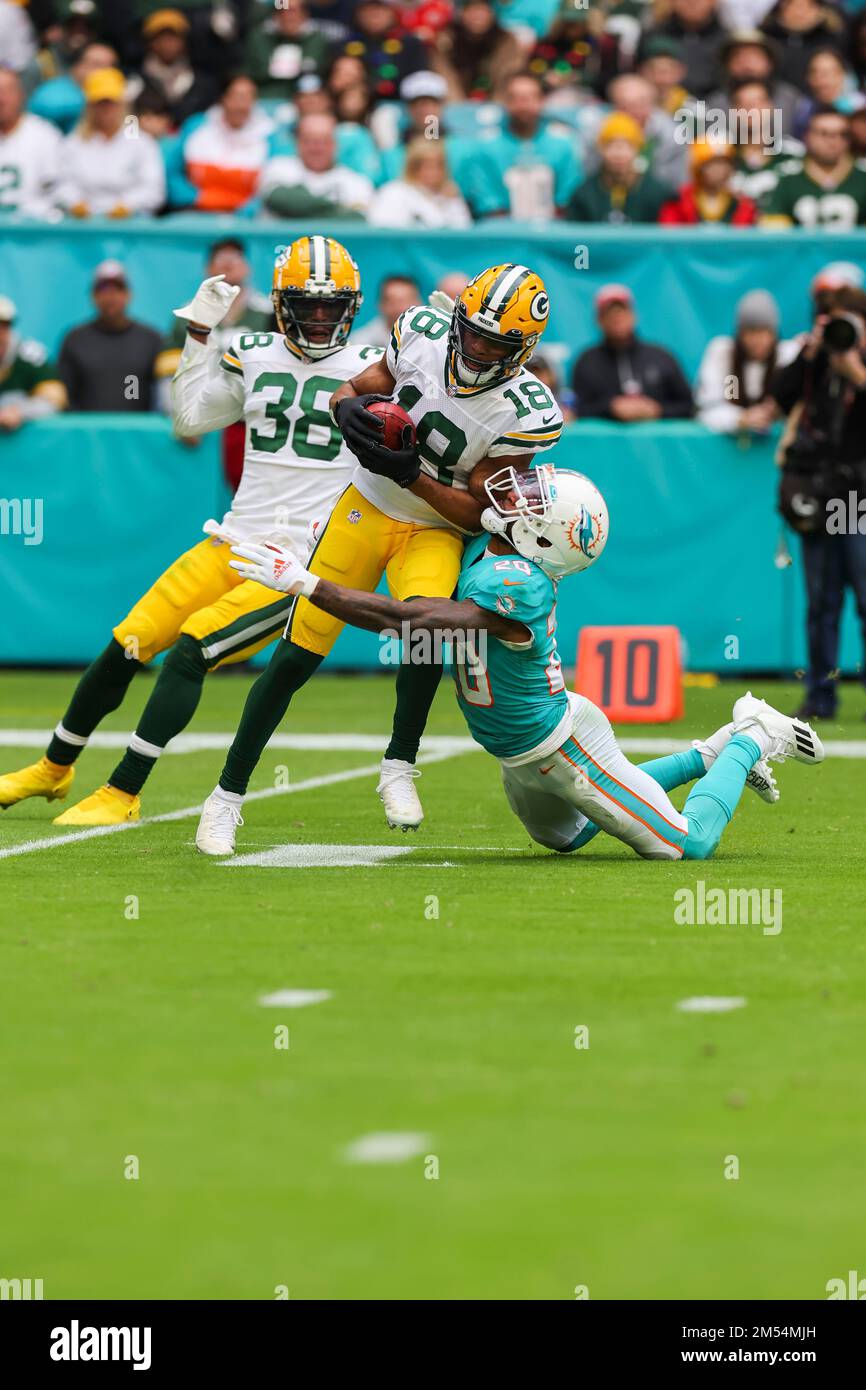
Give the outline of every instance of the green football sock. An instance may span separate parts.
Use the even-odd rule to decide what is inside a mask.
[[[225,791],[241,795],[245,794],[252,774],[269,739],[282,720],[293,696],[315,672],[324,658],[283,639],[277,645],[270,663],[249,691],[237,732],[227,756],[225,765],[218,784]]]
[[[442,663],[414,664],[410,662],[400,665],[396,681],[396,701],[391,738],[385,753],[385,758],[402,760],[414,764],[429,714],[442,674]]]
[[[189,724],[198,706],[208,665],[198,641],[188,635],[182,635],[168,654],[124,756],[108,780],[111,785],[133,795],[139,793],[162,752],[170,740]]]
[[[135,674],[141,669],[142,663],[129,657],[122,645],[112,638],[108,646],[91,664],[83,674],[63,718],[51,738],[45,756],[52,762],[62,765],[71,765],[83,750],[91,734],[105,716],[119,707]]]

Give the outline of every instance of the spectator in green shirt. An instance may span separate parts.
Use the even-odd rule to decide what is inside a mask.
[[[305,0],[282,0],[271,17],[250,31],[246,45],[245,70],[258,85],[260,98],[269,99],[288,99],[292,97],[301,78],[311,72],[323,77],[329,61],[329,44],[323,34],[312,24]]]
[[[618,112],[610,115],[601,127],[598,138],[601,161],[600,169],[577,188],[568,205],[566,216],[571,221],[615,224],[656,222],[661,208],[673,195],[673,190],[655,179],[645,168],[645,162],[640,158],[645,137],[638,123],[625,113]]]
[[[0,432],[12,432],[29,420],[44,418],[67,406],[67,394],[56,369],[48,360],[45,348],[38,342],[20,338],[14,327],[17,313],[15,304],[5,296],[0,296]]]

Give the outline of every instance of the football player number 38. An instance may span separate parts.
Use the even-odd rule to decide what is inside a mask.
[[[305,380],[297,403],[299,412],[293,422],[288,415],[298,395],[298,382],[294,375],[283,372],[264,372],[254,381],[253,392],[264,396],[266,392],[271,396],[264,404],[264,418],[274,423],[271,430],[255,428],[250,431],[250,444],[253,449],[274,454],[282,449],[291,435],[291,448],[298,457],[329,462],[336,458],[342,443],[341,433],[331,419],[327,406],[329,398],[343,382],[315,374]]]

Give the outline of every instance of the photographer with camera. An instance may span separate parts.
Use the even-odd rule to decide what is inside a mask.
[[[780,513],[801,537],[808,605],[807,627],[809,658],[806,698],[797,715],[805,719],[834,717],[837,701],[839,626],[846,588],[853,589],[866,651],[866,292],[846,285],[835,292],[818,315],[797,359],[774,376],[769,392],[789,418],[781,448]]]

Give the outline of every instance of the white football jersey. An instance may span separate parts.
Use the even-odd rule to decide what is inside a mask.
[[[385,360],[396,381],[393,395],[411,417],[416,428],[422,470],[441,483],[465,491],[474,466],[484,458],[540,454],[557,444],[563,425],[560,409],[546,387],[525,367],[508,380],[465,396],[447,394],[447,346],[450,318],[427,306],[416,306],[405,311],[395,323]],[[357,490],[393,519],[423,526],[456,528],[420,497],[359,465],[352,479]]]
[[[0,208],[6,211],[15,211],[27,216],[44,218],[50,215],[54,207],[53,195],[59,175],[62,138],[58,130],[48,122],[33,114],[24,113],[12,131],[5,135],[0,134]]]
[[[356,462],[328,411],[329,398],[338,387],[382,356],[383,348],[352,344],[315,363],[299,356],[279,333],[238,332],[223,354],[187,336],[178,368],[172,381],[172,415],[180,434],[192,435],[218,429],[243,418],[247,427],[242,480],[223,525],[227,533],[240,539],[266,538],[278,533],[288,537],[302,558],[310,551],[312,523],[326,520],[337,498],[350,481]]]

